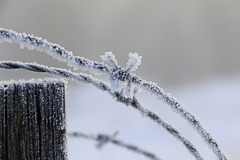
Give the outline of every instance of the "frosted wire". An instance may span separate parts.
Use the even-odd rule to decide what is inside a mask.
[[[62,47],[60,45],[51,43],[41,38],[30,35],[18,33],[14,31],[0,28],[0,40],[3,41],[18,43],[22,48],[26,47],[31,50],[36,49],[40,51],[45,52],[50,55],[54,58],[60,60],[58,61],[63,61],[68,62],[69,65],[74,67],[83,69],[87,69],[94,72],[102,72],[107,73],[111,76],[112,80],[111,82],[117,91],[118,81],[125,81],[123,82],[129,81],[134,84],[138,86],[159,98],[165,100],[166,104],[170,105],[172,109],[181,115],[201,136],[204,140],[210,147],[218,158],[218,159],[223,160],[227,159],[223,152],[221,151],[219,146],[214,138],[207,131],[201,124],[197,118],[187,110],[173,97],[168,94],[161,88],[154,83],[146,81],[135,75],[130,73],[129,70],[122,68],[115,68],[117,67],[112,68],[105,64],[104,63],[94,62],[81,57],[72,56],[72,52],[67,51]],[[137,57],[130,54],[131,59],[127,66],[131,66],[131,62]],[[113,60],[111,64],[115,63]],[[139,62],[139,60],[135,62]]]
[[[119,102],[126,104],[124,105],[129,105],[138,110],[143,116],[147,117],[155,122],[161,126],[178,140],[184,144],[184,145],[188,150],[197,160],[201,160],[203,159],[196,148],[194,146],[188,139],[181,135],[181,133],[176,129],[172,126],[163,120],[158,114],[153,112],[150,110],[145,108],[140,104],[136,98],[137,97],[129,98],[125,97],[121,92],[116,92],[111,89],[108,84],[99,80],[93,78],[93,77],[86,74],[74,73],[70,71],[63,69],[48,67],[34,63],[29,63],[15,62],[7,61],[1,62],[0,60],[0,68],[11,69],[16,69],[20,68],[31,71],[38,72],[45,72],[61,77],[71,79],[82,82],[94,85],[94,86],[103,91],[107,92],[114,98]]]

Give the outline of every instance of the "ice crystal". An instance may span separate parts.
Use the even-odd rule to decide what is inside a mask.
[[[115,59],[115,55],[112,54],[112,52],[106,52],[105,55],[100,56],[103,61],[106,61],[110,64],[116,68],[120,68],[119,67],[117,60]]]
[[[127,70],[130,71],[135,71],[141,63],[142,56],[138,56],[138,54],[136,53],[129,53],[129,59],[127,65]]]

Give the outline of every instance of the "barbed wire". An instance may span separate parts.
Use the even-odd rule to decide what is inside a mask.
[[[142,149],[139,147],[135,145],[129,144],[115,138],[118,133],[118,131],[113,134],[114,135],[109,135],[100,133],[96,134],[87,134],[80,132],[72,132],[67,135],[71,137],[77,137],[92,140],[97,141],[98,143],[96,147],[99,149],[100,149],[108,143],[111,143],[117,146],[125,148],[128,150],[141,154],[148,158],[152,160],[161,160],[160,158],[153,153],[144,149]]]
[[[51,74],[55,76],[71,79],[82,82],[91,84],[103,91],[107,92],[114,98],[119,102],[126,104],[124,105],[129,105],[140,112],[142,116],[147,117],[164,128],[166,131],[172,135],[178,140],[184,144],[184,145],[187,149],[197,160],[201,160],[203,159],[198,151],[195,146],[176,129],[172,126],[166,122],[156,113],[150,110],[143,107],[134,95],[133,98],[125,97],[122,92],[118,92],[114,91],[110,88],[108,84],[99,80],[95,79],[91,76],[86,74],[74,73],[68,70],[58,68],[48,67],[34,63],[27,63],[8,61],[0,61],[0,68],[11,69],[23,69],[36,72],[46,72]]]
[[[28,35],[23,33],[18,33],[14,31],[0,28],[0,40],[20,44],[21,48],[26,47],[31,50],[36,49],[39,51],[44,52],[56,59],[62,61],[67,62],[69,66],[73,66],[84,70],[89,70],[95,73],[101,72],[107,74],[110,78],[113,89],[118,87],[120,83],[127,83],[128,90],[131,91],[131,83],[139,87],[160,99],[170,106],[171,110],[172,109],[181,115],[197,132],[200,135],[213,151],[216,156],[221,160],[225,160],[227,159],[225,155],[221,150],[215,139],[213,137],[202,125],[199,120],[182,105],[178,100],[167,93],[161,88],[157,84],[150,82],[146,81],[132,73],[131,73],[136,67],[131,68],[131,65],[128,65],[127,69],[119,67],[115,58],[111,53],[107,52],[103,58],[109,62],[114,67],[110,67],[104,63],[94,62],[90,60],[77,56],[73,56],[72,52],[67,51],[62,47],[60,45],[49,42],[46,40],[32,35]],[[140,57],[135,53],[135,59],[140,59]],[[139,65],[139,60],[135,62]]]

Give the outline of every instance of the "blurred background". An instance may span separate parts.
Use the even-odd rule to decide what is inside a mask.
[[[139,0],[103,0],[99,1],[89,0],[67,0],[49,1],[45,0],[39,1],[26,0],[22,1],[12,0],[0,0],[0,27],[35,35],[59,44],[76,55],[92,60],[101,61],[100,56],[107,51],[112,51],[121,66],[126,66],[129,52],[136,52],[143,57],[141,66],[135,73],[144,79],[155,82],[175,97],[197,116],[208,130],[218,141],[222,149],[228,154],[230,159],[239,160],[240,156],[239,150],[240,146],[240,128],[239,124],[240,102],[239,94],[240,86],[240,0],[151,0],[147,1]],[[67,90],[68,126],[68,131],[97,132],[112,134],[116,128],[124,128],[118,138],[126,142],[134,144],[153,152],[163,159],[193,159],[183,146],[176,139],[132,109],[114,101],[110,96],[90,86],[74,82],[69,82]],[[145,157],[108,144],[105,149],[100,151],[95,148],[96,143],[87,140],[75,138],[69,138],[68,142],[69,154],[69,159],[74,160],[81,159],[102,160],[113,159],[117,160],[124,159],[128,160],[133,159],[144,160]],[[184,135],[193,141],[206,159],[214,159],[215,157],[202,140],[187,124],[168,107],[159,101],[142,92],[140,96],[144,105],[159,113],[159,114],[182,131]],[[49,66],[69,68],[65,63],[61,63],[42,53],[35,51],[21,50],[17,44],[0,43],[0,60],[12,60],[26,62],[35,62]],[[49,77],[48,74],[37,74],[21,70],[11,71],[0,69],[0,81]]]

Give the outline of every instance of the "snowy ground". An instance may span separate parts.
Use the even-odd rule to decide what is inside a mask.
[[[68,121],[68,131],[79,131],[87,133],[96,132],[111,134],[118,128],[122,128],[122,132],[116,138],[138,146],[153,152],[157,154],[160,158],[168,160],[174,160],[179,159],[190,160],[194,158],[188,152],[183,145],[170,135],[161,127],[144,117],[135,110],[113,100],[109,95],[90,86],[82,85],[78,86],[69,84],[67,91]],[[240,120],[240,110],[239,106],[240,102],[239,94],[240,86],[240,78],[233,78],[229,79],[218,79],[212,80],[196,85],[187,85],[175,88],[164,88],[186,106],[186,108],[198,116],[202,123],[206,128],[217,140],[221,147],[228,155],[230,159],[235,160],[240,159],[240,155],[239,151],[240,145],[240,128],[239,124]],[[134,159],[143,160],[147,159],[143,156],[126,150],[126,149],[117,147],[111,144],[107,144],[102,150],[95,149],[96,142],[78,138],[68,138],[69,160],[87,159],[92,160],[132,160]],[[176,127],[198,147],[200,152],[205,159],[215,159],[213,154],[208,148],[202,140],[191,127],[184,122],[182,118],[175,113],[168,107],[158,100],[144,93],[140,95],[143,104],[148,107],[157,112],[165,119]]]

